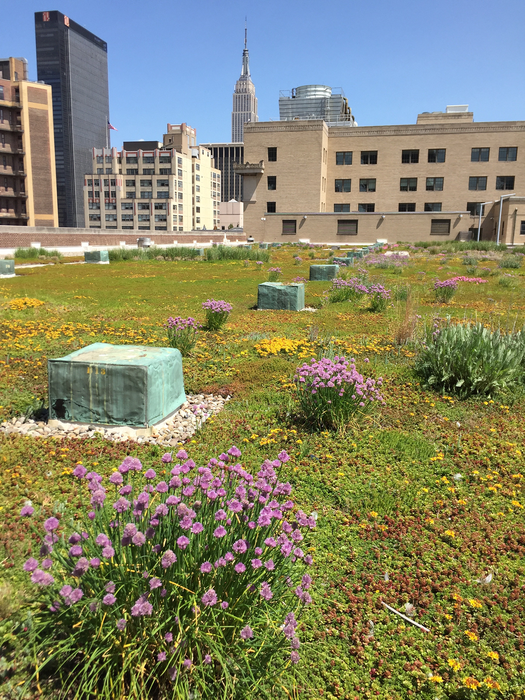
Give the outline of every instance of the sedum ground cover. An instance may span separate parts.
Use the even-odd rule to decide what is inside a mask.
[[[191,316],[204,323],[202,301],[221,298],[233,304],[233,311],[221,332],[200,332],[194,353],[184,360],[186,391],[232,394],[233,400],[184,447],[193,460],[204,463],[236,443],[242,449],[244,463],[256,465],[284,448],[292,458],[281,467],[283,479],[292,483],[297,504],[307,513],[319,514],[308,552],[314,557],[312,599],[301,624],[301,663],[289,667],[278,681],[269,676],[263,691],[277,698],[525,698],[525,479],[523,427],[524,396],[521,390],[464,401],[426,389],[414,374],[415,337],[437,318],[480,320],[491,328],[521,328],[525,317],[525,279],[523,270],[499,268],[502,252],[473,252],[468,259],[445,248],[411,249],[409,263],[371,264],[359,260],[347,273],[392,290],[385,312],[370,313],[367,301],[323,304],[331,283],[315,282],[306,284],[306,305],[317,309],[316,313],[254,311],[258,283],[266,281],[269,267],[280,267],[283,281],[308,276],[309,264],[327,256],[317,248],[300,252],[302,262],[296,263],[297,247],[271,250],[271,261],[124,261],[105,266],[53,266],[27,269],[17,278],[0,281],[0,419],[28,413],[46,404],[47,360],[95,342],[167,345],[165,323],[168,316]],[[31,654],[24,631],[26,613],[33,603],[34,591],[20,565],[37,547],[20,509],[28,499],[38,506],[42,522],[58,510],[81,507],[72,471],[78,463],[108,476],[126,455],[138,456],[146,467],[158,462],[163,450],[149,446],[0,435],[0,505],[1,617],[0,697],[17,698],[27,675]],[[383,380],[384,404],[342,432],[315,432],[306,428],[297,413],[293,376],[298,365],[331,354],[355,358],[358,372]],[[446,304],[435,302],[435,279],[480,278],[484,283],[459,281],[453,298]],[[42,681],[28,697],[57,697],[53,688]],[[385,603],[407,616],[407,621],[385,608]]]

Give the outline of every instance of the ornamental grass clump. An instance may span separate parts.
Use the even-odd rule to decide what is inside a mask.
[[[196,346],[198,330],[200,326],[193,318],[189,317],[185,319],[181,317],[169,317],[164,327],[167,333],[169,346],[178,349],[183,357],[188,357]]]
[[[426,330],[424,340],[415,363],[415,371],[429,386],[444,393],[454,394],[463,399],[473,395],[493,395],[503,390],[509,389],[523,381],[525,357],[525,335],[523,331],[515,333],[504,333],[499,330],[492,331],[479,322],[455,324],[448,320],[442,327],[437,320]]]
[[[368,288],[363,284],[361,279],[354,277],[347,280],[343,278],[336,278],[332,280],[332,285],[328,292],[328,296],[327,297],[328,303],[335,303],[347,301],[358,303],[364,295],[368,294]]]
[[[313,360],[297,368],[294,377],[300,409],[309,424],[318,429],[343,429],[351,418],[361,416],[370,411],[376,403],[384,403],[380,390],[382,379],[365,378],[357,372],[354,359],[348,360],[343,357],[335,356],[333,360],[326,357],[320,360]]]
[[[282,269],[278,267],[273,267],[268,269],[268,281],[271,282],[278,282],[282,275]]]
[[[201,304],[206,313],[206,329],[212,331],[220,330],[227,320],[233,308],[233,305],[223,300],[217,300],[209,299]]]
[[[499,263],[499,267],[505,269],[516,269],[520,268],[522,263],[522,259],[520,255],[511,255],[507,256],[503,256]]]
[[[277,472],[290,457],[283,451],[275,461],[265,460],[256,474],[252,474],[239,463],[240,451],[235,447],[199,468],[183,449],[176,454],[178,462],[173,465],[171,453],[163,455],[159,475],[151,468],[144,472],[140,460],[127,456],[108,481],[78,464],[73,473],[85,505],[80,513],[73,511],[45,521],[39,559],[31,557],[22,566],[38,589],[39,606],[33,613],[29,628],[35,651],[35,678],[52,675],[65,697],[185,699],[193,697],[204,700],[253,697],[271,662],[272,674],[299,660],[298,620],[305,605],[310,603],[312,556],[304,554],[304,535],[316,525],[315,517],[296,509],[290,498],[292,486],[280,480]],[[20,515],[31,517],[34,508],[25,506]]]
[[[436,279],[434,282],[434,290],[436,301],[439,303],[448,303],[453,297],[457,289],[458,282],[454,279],[442,281]]]

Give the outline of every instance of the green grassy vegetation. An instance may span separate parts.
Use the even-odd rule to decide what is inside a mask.
[[[288,246],[268,251],[234,249],[233,259],[185,259],[185,253],[113,261],[109,266],[53,266],[23,270],[16,278],[0,280],[0,419],[27,414],[46,404],[47,361],[94,342],[167,346],[166,318],[179,316],[205,320],[202,302],[210,298],[234,304],[227,323],[219,332],[200,332],[194,352],[184,360],[186,393],[210,392],[233,395],[223,412],[207,422],[184,448],[199,467],[235,444],[242,452],[241,461],[252,471],[285,449],[292,458],[279,468],[279,478],[292,484],[295,503],[307,513],[317,512],[317,528],[309,535],[307,552],[314,557],[312,599],[299,620],[300,664],[286,666],[282,675],[271,673],[250,700],[272,696],[276,700],[440,698],[449,700],[525,698],[525,505],[523,365],[514,368],[516,383],[502,391],[462,399],[448,383],[446,393],[427,385],[415,372],[419,343],[428,327],[472,321],[503,334],[522,329],[525,318],[525,275],[523,268],[512,270],[512,286],[505,286],[493,272],[512,254],[490,243],[453,243],[441,245],[401,246],[411,254],[407,265],[374,268],[361,259],[344,273],[392,290],[385,312],[371,313],[366,299],[326,303],[330,282],[308,282],[305,303],[316,312],[256,311],[257,284],[266,281],[269,266],[282,268],[284,282],[308,275],[309,265],[326,258],[327,252]],[[140,458],[145,468],[156,467],[165,450],[156,446],[88,440],[62,440],[0,435],[0,510],[3,526],[0,531],[0,698],[62,698],[49,675],[39,676],[21,696],[34,659],[28,635],[36,592],[21,564],[30,556],[38,557],[40,544],[19,510],[30,499],[39,525],[54,514],[80,510],[79,484],[71,474],[77,463],[108,477],[127,454]],[[337,353],[355,359],[357,370],[366,377],[383,378],[384,405],[349,423],[345,430],[316,432],[299,415],[293,378],[296,367],[313,358],[332,357]],[[434,281],[464,276],[466,252],[477,259],[475,275],[486,283],[459,282],[454,298],[446,305],[435,302]],[[409,621],[388,610],[384,603],[407,616]]]

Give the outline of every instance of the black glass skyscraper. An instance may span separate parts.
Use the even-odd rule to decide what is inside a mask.
[[[92,148],[101,148],[108,145],[109,96],[108,89],[107,44],[102,40],[66,16],[57,11],[35,12],[36,45],[38,80],[52,86],[59,226],[65,227],[84,227],[83,185],[85,174],[92,170]]]

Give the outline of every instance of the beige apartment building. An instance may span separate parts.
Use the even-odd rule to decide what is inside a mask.
[[[84,184],[85,227],[97,229],[128,229],[142,231],[169,231],[212,230],[220,225],[220,172],[214,166],[210,151],[196,143],[196,131],[186,124],[173,125],[169,123],[162,143],[153,141],[124,142],[122,152],[114,148],[93,149],[93,160],[92,173],[85,175]]]
[[[25,59],[11,57],[6,59],[0,59],[0,225],[40,227],[58,227],[57,196],[51,86],[27,81],[27,63]]]
[[[515,244],[525,244],[525,121],[476,123],[466,106],[455,106],[445,112],[419,114],[416,124],[364,127],[329,125],[322,120],[301,120],[249,123],[244,126],[245,163],[234,167],[243,176],[244,226],[246,233],[261,241],[300,240],[339,243],[369,243],[381,239],[391,242],[477,237],[479,226],[481,238]]]

